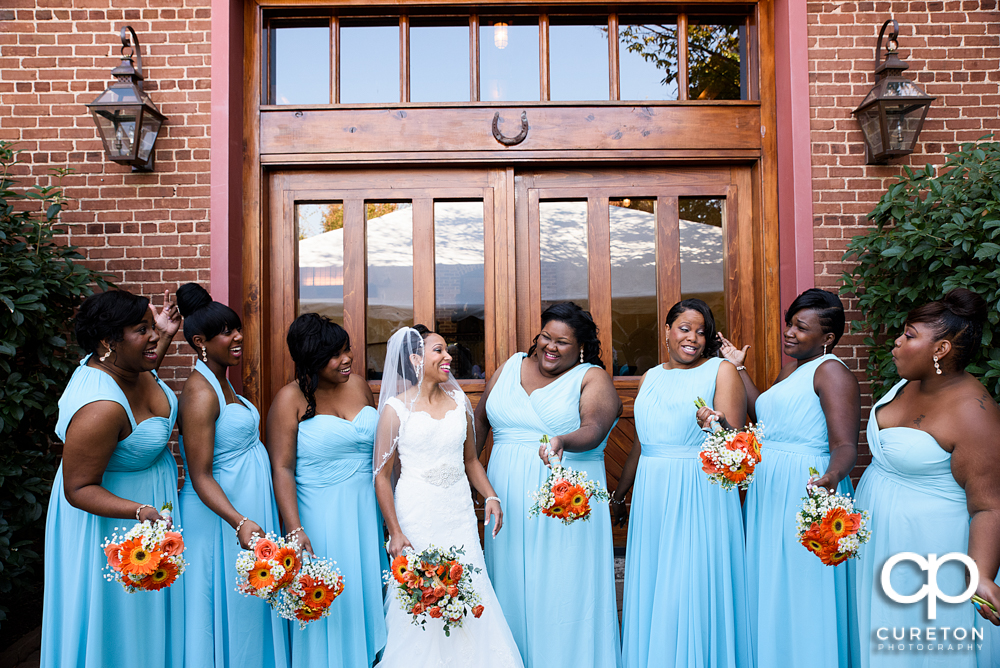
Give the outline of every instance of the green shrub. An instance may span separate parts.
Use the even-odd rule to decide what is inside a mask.
[[[44,515],[57,459],[50,449],[59,397],[82,352],[69,342],[72,315],[83,298],[92,293],[92,285],[107,289],[105,277],[79,263],[82,257],[73,246],[57,243],[55,236],[66,232],[58,226],[60,212],[66,203],[58,186],[31,186],[22,188],[8,175],[18,156],[9,142],[0,142],[0,583],[0,600],[15,601],[20,593],[36,591],[41,580],[40,551],[44,527]],[[0,605],[0,621],[6,618],[7,609]],[[66,174],[69,170],[55,170],[57,177]]]
[[[864,344],[869,347],[868,377],[872,380],[875,399],[881,396],[899,379],[891,358],[891,339],[900,333],[908,311],[921,304],[938,299],[955,287],[965,287],[981,295],[989,304],[989,319],[983,334],[982,349],[967,369],[981,379],[994,397],[1000,401],[1000,341],[993,335],[1000,317],[1000,142],[980,140],[962,145],[959,151],[949,156],[945,165],[936,170],[929,165],[915,173],[908,166],[898,182],[892,185],[869,216],[876,226],[867,234],[853,237],[843,260],[858,263],[851,271],[843,273],[841,293],[856,293],[863,319],[852,324],[853,331],[868,331]]]

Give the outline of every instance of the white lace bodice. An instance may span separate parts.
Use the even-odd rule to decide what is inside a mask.
[[[438,487],[447,488],[465,478],[464,447],[467,431],[467,415],[464,403],[465,397],[450,395],[457,405],[439,420],[422,411],[408,411],[402,402],[395,398],[389,399],[387,403],[393,407],[402,423],[399,431],[397,449],[401,467],[401,477],[412,476]]]

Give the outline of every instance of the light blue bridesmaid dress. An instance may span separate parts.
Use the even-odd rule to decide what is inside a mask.
[[[504,526],[496,538],[485,538],[485,559],[489,576],[526,668],[615,668],[621,665],[610,514],[605,504],[595,504],[590,519],[567,526],[543,515],[528,520],[529,493],[537,490],[550,472],[538,456],[541,435],[563,435],[579,429],[581,384],[590,364],[580,364],[529,396],[521,386],[520,373],[524,353],[517,353],[506,362],[488,398],[486,406],[494,441],[487,474],[504,508]],[[606,486],[604,456],[606,440],[589,452],[565,452],[563,464],[587,472],[588,478]]]
[[[295,668],[320,668],[329,667],[358,668],[370,666],[386,641],[385,618],[382,594],[382,571],[389,567],[382,543],[382,522],[372,484],[373,444],[379,413],[367,405],[350,421],[331,415],[317,415],[298,424],[296,484],[300,520],[317,556],[335,560],[344,578],[345,590],[332,605],[329,617],[311,623],[303,630],[293,629],[292,657]]]
[[[696,368],[667,370],[661,364],[649,370],[634,403],[637,435],[642,448],[632,498],[627,543],[623,616],[623,655],[626,668],[685,666],[731,668],[753,666],[749,628],[744,537],[739,494],[710,483],[698,455],[706,434],[697,427],[695,399],[700,397],[713,406],[717,374],[723,359],[710,358]]]
[[[757,666],[794,667],[807,655],[811,666],[819,668],[847,668],[850,661],[847,583],[847,565],[827,566],[797,541],[796,515],[801,507],[811,466],[823,474],[829,465],[829,442],[825,415],[813,385],[815,371],[826,361],[843,364],[835,355],[827,354],[800,366],[786,378],[760,395],[756,402],[756,416],[764,431],[762,459],[755,469],[755,479],[748,489],[745,506],[750,621]],[[839,493],[854,493],[850,478],[845,478],[838,487]]]
[[[119,536],[133,526],[136,521],[101,517],[71,506],[64,495],[63,467],[61,463],[54,480],[46,519],[41,667],[48,668],[101,668],[128,663],[130,657],[140,657],[144,668],[180,668],[183,664],[183,596],[186,574],[182,574],[171,587],[155,592],[126,593],[119,583],[104,580],[107,559],[100,544],[120,527]],[[137,424],[126,396],[112,377],[102,370],[86,366],[89,354],[75,371],[60,398],[56,434],[64,442],[71,419],[79,409],[94,401],[113,401],[124,407],[132,428],[130,435],[118,443],[108,462],[101,485],[114,495],[160,509],[167,501],[175,507],[174,517],[177,521],[177,465],[167,445],[176,419],[177,400],[173,392],[156,378],[170,405],[170,417],[153,416]]]
[[[265,601],[236,592],[236,558],[241,549],[233,528],[202,502],[191,483],[182,436],[180,443],[185,459],[185,482],[180,494],[180,503],[186,549],[185,632],[185,667],[286,668],[289,663],[288,625],[276,615]],[[212,371],[199,360],[194,369],[210,382],[218,398],[220,414],[216,422],[212,473],[233,506],[238,512],[259,524],[264,531],[279,533],[278,516],[273,492],[269,459],[259,436],[259,411],[240,395],[237,403],[227,404],[220,384]]]
[[[898,382],[872,409],[867,426],[867,437],[873,460],[861,478],[856,499],[857,506],[870,512],[871,540],[859,549],[859,559],[849,561],[849,581],[858,617],[852,621],[853,665],[857,668],[974,668],[977,664],[976,651],[920,651],[908,648],[896,649],[898,641],[893,639],[893,629],[904,629],[909,644],[909,628],[946,627],[965,630],[965,641],[942,641],[940,630],[935,634],[938,642],[955,645],[971,643],[971,630],[981,619],[971,603],[949,604],[938,600],[935,621],[927,620],[927,600],[911,604],[899,604],[888,598],[881,586],[882,567],[890,556],[903,552],[913,552],[924,557],[932,553],[942,556],[951,552],[967,553],[970,521],[964,492],[951,473],[951,457],[928,432],[908,427],[879,428],[876,416],[881,406],[891,401],[905,384],[906,380]],[[891,570],[891,585],[899,594],[912,594],[927,583],[927,574],[907,560]],[[938,588],[947,593],[956,595],[965,589],[965,568],[960,562],[947,562],[937,573]],[[993,664],[988,661],[980,664],[984,667]]]

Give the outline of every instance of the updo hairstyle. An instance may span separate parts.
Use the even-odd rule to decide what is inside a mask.
[[[790,305],[785,315],[785,324],[789,327],[795,314],[803,310],[811,310],[816,311],[823,334],[832,333],[835,337],[830,349],[836,346],[844,332],[846,320],[843,304],[840,298],[833,293],[817,288],[811,288],[800,294]]]
[[[961,371],[965,369],[977,353],[982,343],[983,328],[986,322],[988,308],[984,299],[977,294],[965,288],[955,288],[945,295],[943,299],[925,304],[909,312],[905,324],[923,323],[929,325],[937,340],[947,339],[951,342],[955,368]]]
[[[176,295],[179,311],[184,319],[183,328],[186,340],[192,347],[196,347],[193,341],[193,336],[200,335],[208,340],[225,331],[231,331],[243,328],[241,319],[229,306],[213,300],[208,292],[197,283],[187,283],[177,288]]]
[[[601,358],[601,345],[598,336],[598,329],[589,312],[585,311],[573,302],[561,302],[549,306],[541,315],[541,328],[552,321],[559,321],[569,326],[573,331],[578,343],[582,346],[584,355],[583,361],[604,368]],[[537,334],[527,353],[528,358],[533,355],[537,346],[538,335]]]
[[[146,297],[136,295],[126,290],[116,289],[92,295],[81,304],[74,323],[75,336],[79,345],[89,354],[97,353],[102,341],[119,342],[124,339],[124,328],[139,324],[148,311],[149,301]]]
[[[700,299],[690,298],[678,302],[671,307],[666,317],[665,324],[672,327],[677,318],[686,311],[691,310],[698,312],[703,316],[704,324],[705,347],[701,357],[708,358],[717,357],[721,346],[721,342],[718,337],[714,317],[707,303]]]

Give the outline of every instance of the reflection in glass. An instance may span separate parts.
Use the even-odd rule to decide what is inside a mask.
[[[330,86],[330,33],[328,23],[322,25],[278,27],[272,28],[272,46],[271,69],[272,93],[270,103],[279,105],[326,104],[331,103]]]
[[[563,23],[558,17],[553,17],[549,30],[550,99],[554,101],[561,100],[609,100],[609,66],[608,27],[606,18],[602,21],[595,20],[584,25]]]
[[[644,198],[611,199],[609,209],[610,231],[612,335],[612,370],[614,376],[640,376],[658,362],[658,336],[661,329],[657,321],[657,297],[655,236],[656,230],[655,200]]]
[[[393,103],[400,101],[399,48],[399,24],[384,25],[356,24],[345,19],[340,26],[340,103],[372,103],[376,102]]]
[[[717,20],[693,20],[688,27],[688,58],[689,100],[732,100],[747,99],[746,52],[746,30],[743,22],[731,22],[723,23]]]
[[[435,330],[448,341],[448,350],[452,357],[451,370],[455,379],[479,379],[485,377],[485,294],[483,201],[450,202],[434,201],[435,282]]]
[[[326,316],[343,326],[343,271],[344,267],[343,224],[343,206],[341,202],[327,203],[296,203],[295,210],[298,249],[297,253],[299,292],[296,314],[315,312]]]
[[[508,18],[483,18],[480,28],[480,100],[485,101],[536,101],[540,99],[539,67],[539,30],[537,17]]]
[[[557,302],[572,301],[585,310],[589,310],[588,261],[588,221],[586,201],[541,201],[539,205],[540,243],[540,290],[542,310]]]
[[[366,202],[367,261],[367,334],[366,368],[368,380],[381,380],[382,368],[386,353],[386,344],[392,333],[400,327],[413,325],[413,259],[412,236],[412,207],[410,203]]]
[[[700,198],[680,197],[679,201],[681,274],[681,284],[682,298],[699,298],[706,302],[712,311],[719,332],[727,333],[727,310],[725,302],[724,287],[725,268],[724,263],[723,217],[725,200],[721,198]]]
[[[458,25],[421,25],[415,22],[410,29],[410,94],[412,102],[447,102],[470,101],[469,73],[469,23]]]
[[[678,100],[677,28],[674,23],[651,23],[623,20],[619,27],[619,50],[620,100]]]

